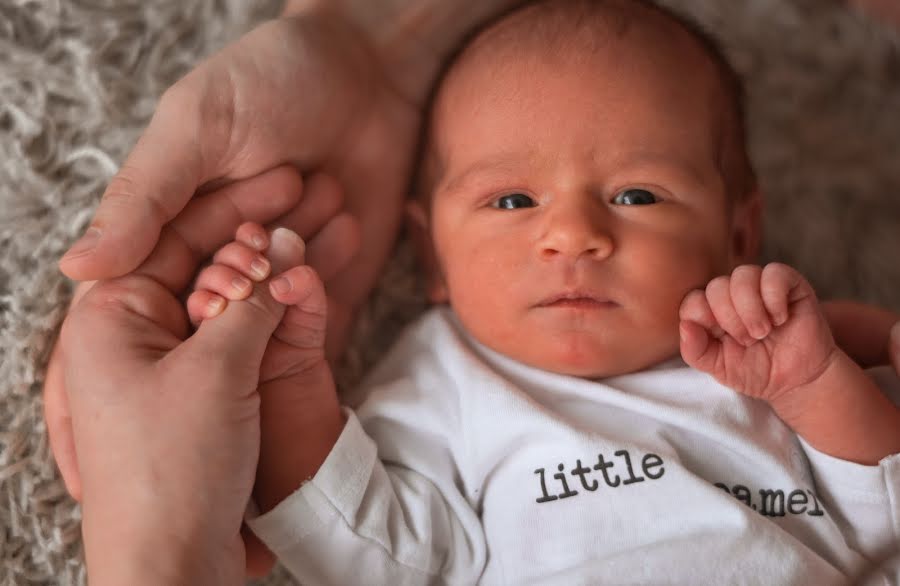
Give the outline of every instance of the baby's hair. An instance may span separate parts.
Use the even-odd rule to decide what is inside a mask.
[[[610,40],[624,37],[632,27],[637,25],[657,28],[675,25],[690,37],[715,68],[716,79],[721,90],[717,139],[718,165],[729,196],[734,202],[743,199],[756,190],[756,178],[746,150],[746,140],[743,83],[725,57],[718,43],[696,22],[647,0],[538,0],[529,3],[472,33],[447,63],[428,101],[429,105],[420,141],[420,159],[413,182],[413,193],[426,203],[441,174],[441,164],[431,136],[435,103],[443,85],[453,72],[487,48],[495,54],[518,50],[527,42],[540,41],[541,50],[550,55],[557,54],[571,60],[607,46]]]

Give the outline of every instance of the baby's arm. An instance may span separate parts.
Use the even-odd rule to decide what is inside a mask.
[[[711,374],[721,383],[749,396],[767,401],[778,415],[814,448],[838,458],[872,465],[888,455],[900,452],[900,409],[890,401],[856,363],[837,347],[824,315],[808,282],[792,268],[773,262],[764,268],[747,265],[739,267],[729,276],[719,277],[710,282],[705,291],[692,291],[684,300],[681,310],[681,353],[688,364]]]
[[[254,496],[263,512],[274,509],[248,523],[256,534],[301,583],[378,584],[474,583],[483,569],[486,552],[480,521],[463,490],[457,465],[466,449],[456,424],[462,419],[456,394],[403,376],[384,381],[355,413],[347,411],[347,423],[329,424],[335,387],[322,350],[324,327],[325,298],[318,281],[296,280],[293,290],[309,292],[290,298],[273,291],[275,299],[296,305],[288,309],[264,356],[259,389],[262,402],[262,432],[261,453]],[[219,308],[205,314],[210,296],[239,299],[230,283],[236,278],[257,279],[249,269],[259,250],[248,235],[239,231],[238,240],[219,251],[212,265],[198,277],[197,290],[188,302],[192,319],[214,318]],[[291,322],[302,335],[286,341],[282,328]],[[280,270],[272,252],[280,233],[274,232],[270,252],[273,273]],[[307,277],[315,277],[309,268],[300,266],[287,272],[304,271]],[[283,374],[289,364],[298,367],[296,376]],[[399,362],[406,364],[411,355],[404,351]],[[296,360],[300,348],[305,359]]]
[[[270,510],[314,475],[336,442],[344,424],[331,371],[325,358],[324,348],[327,301],[322,283],[315,271],[304,263],[304,242],[291,231],[279,227],[270,236],[259,224],[245,223],[238,229],[235,241],[226,245],[217,252],[211,265],[201,272],[187,304],[189,316],[194,324],[217,316],[229,301],[247,299],[253,285],[280,271],[286,271],[268,283],[269,291],[276,300],[286,305],[287,309],[264,354],[259,381],[261,424],[261,444],[254,498],[262,513]],[[268,260],[261,253],[268,250]]]

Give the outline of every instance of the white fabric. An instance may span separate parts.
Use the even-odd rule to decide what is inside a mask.
[[[303,584],[783,584],[900,583],[898,570],[871,569],[900,548],[900,456],[892,455],[873,467],[833,459],[802,442],[763,403],[745,398],[677,360],[643,372],[593,382],[523,366],[474,342],[461,329],[449,309],[435,309],[408,330],[368,382],[368,398],[354,413],[349,410],[347,427],[317,475],[268,514],[251,521],[251,527]]]

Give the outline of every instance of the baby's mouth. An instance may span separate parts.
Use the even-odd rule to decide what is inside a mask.
[[[574,309],[605,309],[618,306],[617,303],[603,296],[587,292],[575,291],[557,294],[549,297],[541,301],[537,307],[569,308]]]

